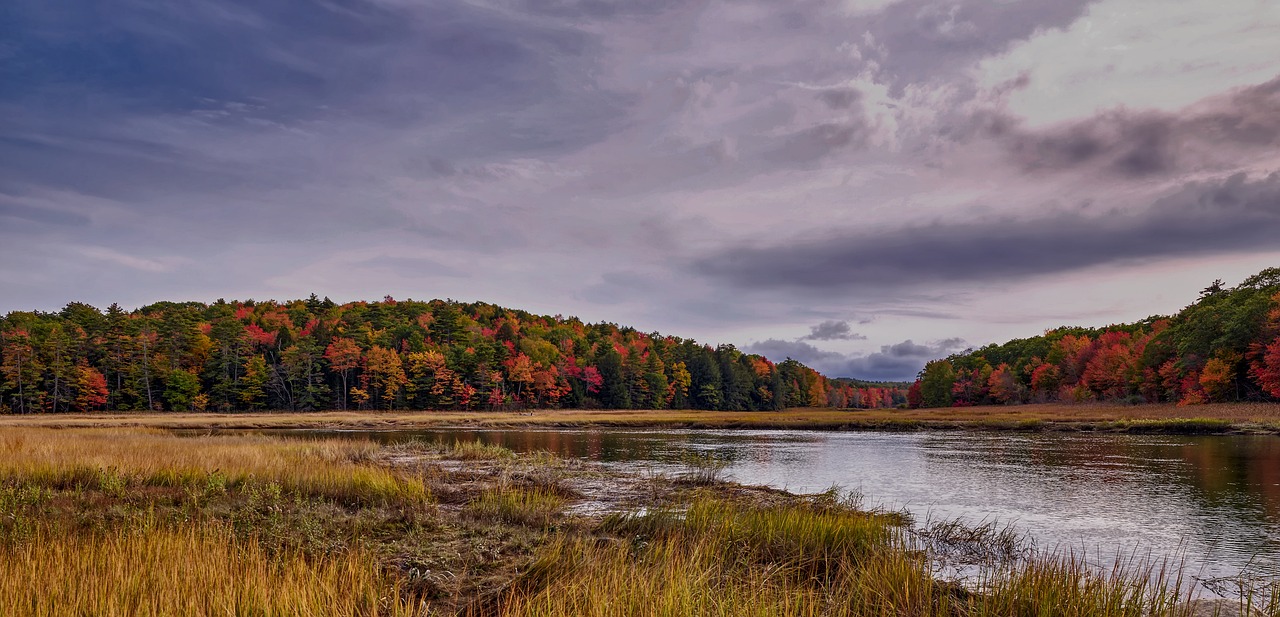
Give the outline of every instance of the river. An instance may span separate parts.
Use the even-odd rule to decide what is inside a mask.
[[[909,511],[917,521],[959,519],[972,523],[996,521],[1029,535],[1038,547],[1087,553],[1090,560],[1112,561],[1119,555],[1183,561],[1187,574],[1204,578],[1247,574],[1280,578],[1280,436],[1161,436],[1097,433],[919,432],[912,433],[722,430],[519,429],[358,432],[386,443],[409,439],[480,440],[520,451],[545,450],[637,469],[677,473],[691,452],[725,462],[729,479],[748,484],[763,484],[798,492],[818,492],[833,486],[862,492],[865,504]]]

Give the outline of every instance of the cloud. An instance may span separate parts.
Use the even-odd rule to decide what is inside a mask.
[[[1093,168],[1114,176],[1138,179],[1148,176],[1233,168],[1249,157],[1274,150],[1280,143],[1280,77],[1265,83],[1206,101],[1178,113],[1149,110],[1116,109],[1085,119],[1045,129],[1032,130],[1021,128],[1018,121],[1005,116],[984,119],[988,132],[1006,148],[1010,162],[1027,173],[1052,173]]]
[[[846,321],[828,320],[810,327],[810,334],[803,337],[799,340],[866,340],[865,336],[852,331],[850,324]]]
[[[770,338],[763,341],[752,343],[744,347],[745,351],[763,356],[775,362],[780,362],[787,359],[793,359],[812,367],[837,364],[845,360],[846,356],[842,353],[822,350],[808,343],[801,341],[790,341]]]
[[[1046,31],[1067,26],[1079,18],[1092,0],[1027,0],[1011,3],[995,3],[984,0],[905,0],[888,5],[881,11],[864,17],[857,25],[870,36],[872,43],[863,45],[864,52],[877,60],[886,77],[900,90],[912,83],[931,80],[953,80],[955,74],[981,58],[1004,51],[1014,43],[1026,40]]]
[[[1038,276],[1120,262],[1280,248],[1280,172],[1253,181],[1241,173],[1213,181],[1188,183],[1135,213],[1113,209],[1097,215],[1065,211],[1036,217],[943,222],[872,233],[857,228],[770,246],[731,247],[700,258],[689,264],[691,271],[735,287],[747,289],[802,289],[818,295],[843,295],[881,287],[899,288],[925,284],[1003,280]]]
[[[1011,298],[1000,317],[973,307],[1004,281],[1073,283],[1081,268],[1115,263],[1144,278],[1164,266],[1165,290],[1183,284],[1171,263],[1192,255],[1273,255],[1277,112],[1270,50],[1275,11],[1224,11],[1205,0],[1122,14],[1127,0],[735,0],[489,0],[191,1],[182,3],[14,0],[0,48],[0,230],[0,309],[57,308],[72,299],[96,302],[319,295],[347,298],[451,296],[589,317],[716,342],[735,343],[746,333],[839,373],[910,374],[919,357],[881,341],[988,338],[998,320],[1037,332],[1044,314],[1031,299]],[[1091,26],[1111,45],[1128,45],[1161,62],[1126,63],[1134,54],[1089,48]],[[859,349],[859,334],[877,342],[859,354],[837,354],[814,345]],[[1048,118],[1027,100],[1073,112]],[[1142,75],[1151,66],[1163,72],[1153,87]],[[818,324],[797,340],[794,324]],[[1197,18],[1213,19],[1197,40]]]
[[[1038,126],[1067,121],[1118,108],[1175,111],[1209,94],[1267,81],[1275,76],[1275,27],[1280,14],[1275,5],[1263,5],[1254,0],[1186,1],[1173,6],[1162,0],[1097,0],[1090,2],[1078,19],[1065,26],[1045,29],[999,53],[982,58],[971,71],[984,88],[1020,77],[1026,83],[1008,99],[1010,111]]]
[[[823,350],[802,341],[789,341],[777,339],[769,339],[746,346],[746,351],[764,356],[775,362],[779,362],[788,358],[796,360],[816,369],[831,377],[848,377],[876,381],[911,381],[928,361],[948,355],[964,348],[966,342],[955,337],[923,344],[918,344],[909,339],[895,344],[881,346],[879,351],[862,354],[847,354]]]
[[[842,367],[832,367],[832,374],[859,378],[869,380],[912,381],[928,361],[946,356],[964,349],[966,342],[957,338],[950,338],[926,344],[918,344],[909,339],[897,344],[881,346],[880,351],[864,355],[859,355],[848,357]]]

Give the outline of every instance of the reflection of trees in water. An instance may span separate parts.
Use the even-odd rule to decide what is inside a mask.
[[[1106,484],[1132,484],[1152,486],[1183,486],[1191,488],[1187,493],[1203,507],[1234,510],[1243,518],[1275,525],[1280,521],[1280,438],[1273,436],[1180,436],[1157,437],[1106,434],[1092,435],[1042,435],[1031,438],[989,434],[942,437],[926,448],[926,456],[948,460],[1012,466],[1032,474],[1050,473],[1056,476]],[[1250,505],[1259,504],[1261,513]]]
[[[1179,449],[1178,453],[1195,475],[1196,484],[1212,505],[1221,506],[1239,502],[1234,496],[1244,493],[1256,496],[1269,520],[1280,520],[1280,439],[1272,436],[1196,438],[1193,443]]]

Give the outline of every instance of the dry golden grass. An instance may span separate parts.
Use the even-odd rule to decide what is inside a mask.
[[[856,511],[854,502],[821,496],[762,503],[717,496],[715,485],[700,488],[689,508],[616,516],[592,530],[580,523],[555,527],[564,499],[536,486],[507,486],[481,493],[454,514],[460,518],[419,527],[395,514],[429,499],[421,480],[378,466],[375,444],[357,440],[297,440],[251,435],[178,436],[160,430],[135,427],[58,429],[0,426],[0,511],[10,516],[0,524],[0,615],[16,617],[75,615],[126,616],[391,616],[428,614],[418,601],[428,591],[439,603],[436,610],[480,598],[483,614],[516,616],[711,615],[970,617],[1020,615],[1178,616],[1183,595],[1166,579],[1128,572],[1100,573],[1087,565],[1050,556],[1014,568],[991,568],[982,594],[933,580],[927,554],[903,541],[899,516]],[[479,539],[446,545],[451,553],[472,546],[480,552],[465,566],[491,569],[483,589],[426,586],[410,572],[437,568],[442,552],[413,553],[413,544],[448,531],[455,524],[457,539]],[[352,517],[351,535],[334,550],[314,550],[280,537],[321,533],[337,516]],[[174,488],[212,490],[222,501],[152,499],[156,493],[182,493]],[[539,555],[519,580],[511,581],[516,566],[495,574],[492,559],[522,560]],[[495,552],[489,544],[527,528],[536,527],[540,536]],[[305,500],[281,500],[280,489],[320,503],[311,519],[288,510],[306,507]],[[1263,612],[1276,612],[1280,599],[1273,593]],[[104,504],[122,516],[96,512]],[[259,493],[272,495],[255,506]]]
[[[132,486],[205,487],[212,483],[234,488],[250,482],[277,483],[287,491],[352,504],[391,503],[425,504],[430,497],[422,481],[367,463],[378,448],[372,442],[353,440],[292,440],[251,435],[181,437],[158,429],[60,429],[11,427],[0,430],[0,479],[60,489],[80,487],[119,493]]]
[[[1006,429],[1028,429],[1040,425],[1087,426],[1125,430],[1125,423],[1156,421],[1217,420],[1233,425],[1252,425],[1268,430],[1280,430],[1280,403],[1229,403],[1180,407],[1171,404],[1129,405],[1097,403],[1093,404],[1042,404],[908,410],[885,409],[873,410],[794,409],[778,412],[719,412],[691,410],[541,410],[529,413],[495,412],[378,412],[338,411],[301,413],[189,414],[103,414],[0,416],[0,427],[116,427],[133,426],[178,429],[250,429],[259,428],[400,429],[451,426],[515,427],[530,426],[575,426],[749,428],[890,429],[927,428],[931,426]]]
[[[369,617],[417,615],[419,611],[392,580],[383,576],[366,553],[356,549],[317,560],[294,554],[268,553],[252,539],[238,539],[224,529],[216,528],[175,530],[153,529],[102,535],[76,536],[45,528],[21,540],[0,545],[0,614],[9,617],[61,617],[72,615],[111,617],[142,617],[309,616],[332,615]]]
[[[1160,571],[1098,571],[1078,560],[1048,556],[1006,568],[994,563],[983,571],[982,594],[933,579],[928,555],[908,549],[888,518],[839,508],[782,507],[752,510],[712,500],[695,503],[685,515],[661,512],[606,523],[623,537],[618,542],[604,543],[574,538],[554,542],[511,590],[499,614],[511,617],[638,617],[654,615],[686,616],[961,617],[1059,616],[1084,617],[1178,617],[1187,615],[1186,593]]]

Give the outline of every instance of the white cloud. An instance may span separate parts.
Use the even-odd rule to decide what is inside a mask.
[[[1066,28],[1046,31],[978,64],[975,76],[984,87],[992,90],[1023,75],[1030,77],[1027,86],[1008,95],[1010,109],[1036,126],[1089,115],[1120,106],[1173,111],[1225,89],[1262,83],[1280,72],[1280,4],[1270,0],[1204,0],[1173,2],[1162,0],[1104,0],[1091,6],[1082,17]]]

